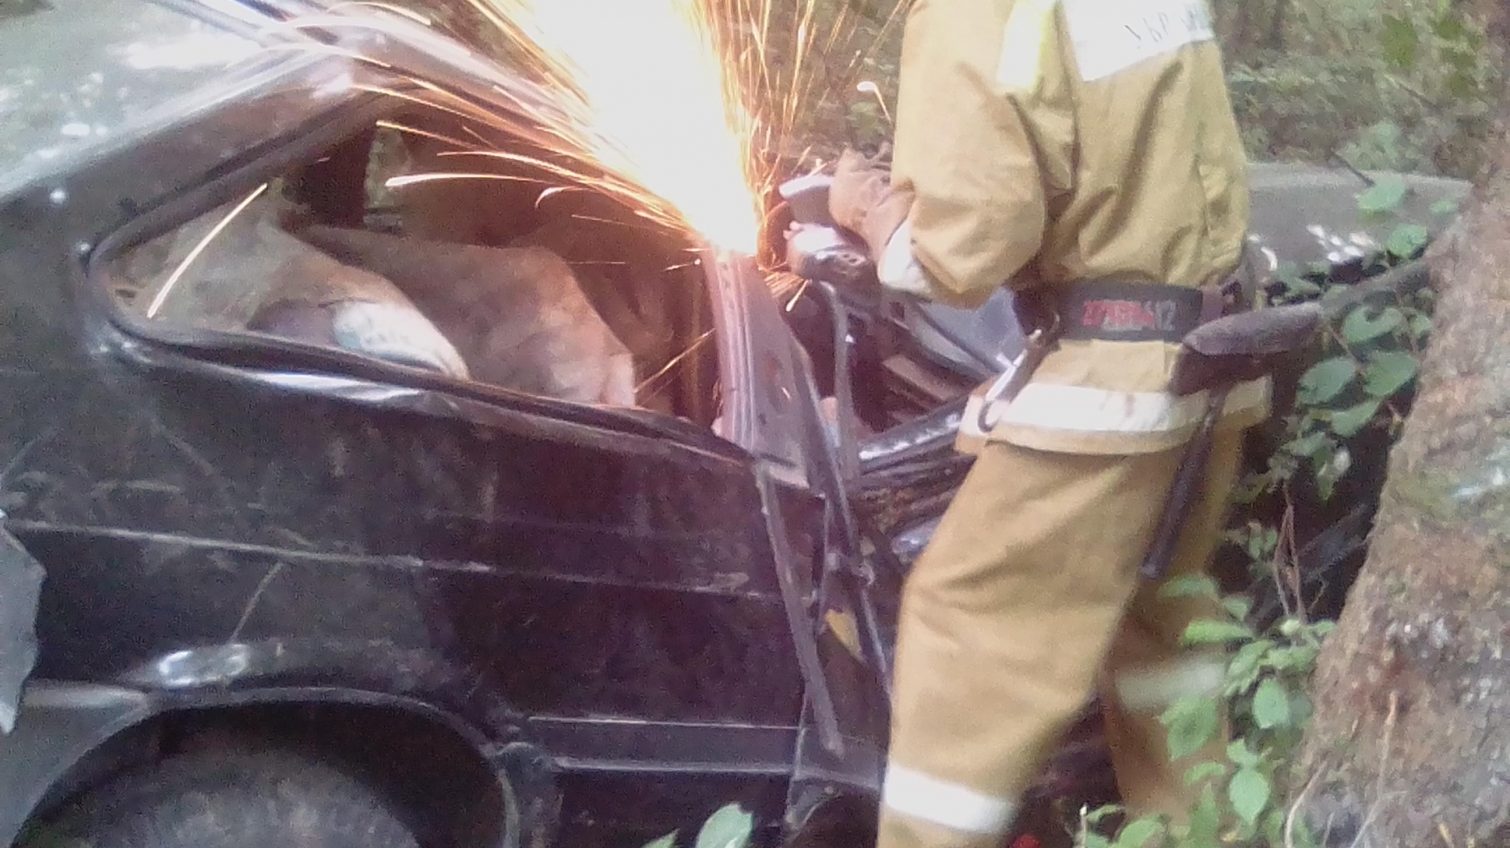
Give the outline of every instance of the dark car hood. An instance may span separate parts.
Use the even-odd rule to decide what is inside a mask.
[[[1354,245],[1365,248],[1384,244],[1393,228],[1401,224],[1420,224],[1434,233],[1449,223],[1449,216],[1433,214],[1432,207],[1443,200],[1459,201],[1466,197],[1472,186],[1463,180],[1371,171],[1365,175],[1372,180],[1399,178],[1409,187],[1405,202],[1394,215],[1375,221],[1365,221],[1358,208],[1359,196],[1370,187],[1360,176],[1347,170],[1300,163],[1255,163],[1250,167],[1251,209],[1250,233],[1281,262],[1302,264],[1327,261],[1339,246]]]

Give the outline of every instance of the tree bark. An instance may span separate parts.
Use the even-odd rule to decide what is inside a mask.
[[[1440,295],[1433,340],[1425,355],[1417,400],[1393,454],[1368,560],[1320,660],[1314,686],[1316,711],[1300,761],[1301,805],[1309,820],[1327,833],[1327,845],[1379,848],[1502,848],[1510,845],[1510,343],[1510,138],[1501,132],[1494,161],[1459,226],[1433,250],[1434,280]]]
[[[1504,0],[1476,0],[1475,4],[1477,13],[1484,24],[1491,43],[1503,45],[1505,37],[1510,34],[1510,10]]]

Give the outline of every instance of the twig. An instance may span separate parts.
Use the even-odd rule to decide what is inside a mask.
[[[1298,812],[1308,795],[1315,785],[1326,765],[1324,762],[1311,776],[1298,794],[1287,812],[1284,829],[1285,848],[1295,848],[1293,840],[1294,823]]]
[[[1334,150],[1329,153],[1329,158],[1339,163],[1347,170],[1362,181],[1365,185],[1371,188],[1375,185],[1375,180],[1370,177],[1339,152]]]
[[[1279,544],[1276,547],[1276,569],[1281,568],[1277,554],[1281,547],[1285,550],[1288,565],[1284,572],[1290,584],[1289,589],[1294,595],[1294,615],[1303,623],[1309,623],[1308,611],[1303,590],[1295,528],[1295,508],[1288,481],[1283,486],[1283,493],[1285,508],[1281,521]]]
[[[1422,355],[1422,351],[1415,337],[1414,332],[1410,325],[1410,317],[1404,317],[1405,322],[1405,326],[1403,335],[1414,356],[1419,360]],[[1400,293],[1394,292],[1394,299],[1403,316],[1407,309],[1419,311],[1416,307],[1408,306]]]
[[[1381,748],[1372,801],[1368,811],[1350,848],[1358,848],[1371,826],[1384,799],[1383,787],[1385,774],[1385,769],[1392,745],[1392,739],[1398,712],[1399,691],[1391,691],[1389,698],[1389,709],[1386,719],[1383,742]]]

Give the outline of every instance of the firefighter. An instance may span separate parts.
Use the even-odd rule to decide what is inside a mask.
[[[1205,0],[917,0],[908,17],[903,48],[894,156],[890,173],[850,153],[841,161],[829,199],[834,220],[865,238],[888,289],[961,306],[977,305],[1005,282],[1012,288],[1035,338],[1018,377],[975,394],[961,429],[961,444],[979,455],[905,589],[895,672],[891,747],[882,800],[879,846],[999,846],[1029,785],[1069,723],[1099,689],[1120,792],[1131,809],[1182,815],[1190,800],[1183,774],[1211,750],[1171,762],[1159,716],[1176,699],[1216,696],[1223,677],[1223,657],[1182,649],[1179,636],[1210,601],[1172,596],[1137,576],[1186,444],[1205,412],[1206,393],[1179,397],[1166,389],[1182,334],[1211,316],[1212,296],[1242,265],[1248,214],[1246,165]],[[1268,384],[1258,380],[1232,389],[1220,418],[1201,493],[1185,516],[1169,577],[1203,572],[1218,540],[1227,498],[1238,470],[1240,431],[1268,414]]]

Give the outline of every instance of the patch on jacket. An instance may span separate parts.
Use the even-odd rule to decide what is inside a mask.
[[[1066,19],[1081,77],[1088,82],[1106,78],[1143,61],[1172,52],[1186,45],[1214,40],[1215,36],[1210,12],[1205,0],[1063,0]]]

